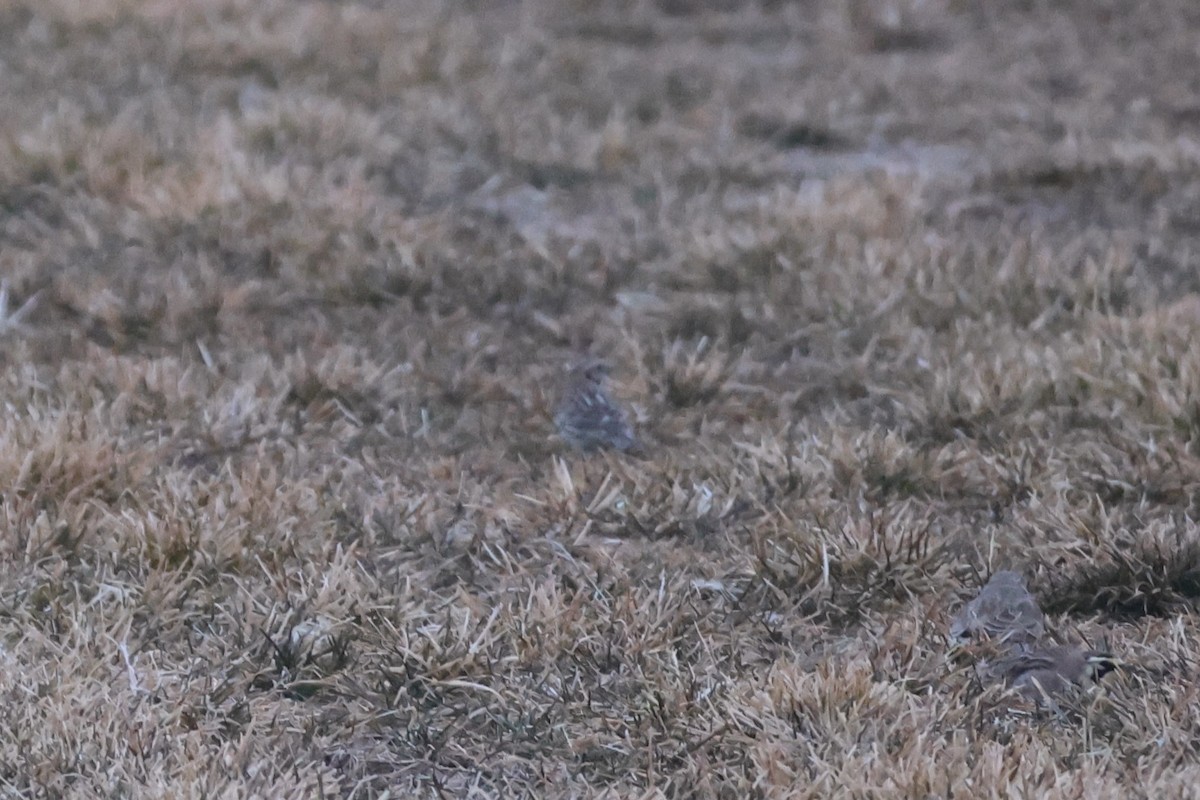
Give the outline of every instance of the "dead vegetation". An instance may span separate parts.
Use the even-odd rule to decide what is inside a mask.
[[[0,734],[0,795],[15,797],[477,797],[1182,796],[1196,784],[1200,475],[1200,286],[1195,268],[1200,187],[1194,48],[1200,17],[1185,0],[1044,3],[691,1],[326,3],[0,1],[0,278],[0,689],[9,723]],[[948,618],[994,569],[1023,570],[1055,630],[1110,646],[1130,667],[1048,714],[977,680],[944,659]],[[561,367],[583,352],[607,359],[646,456],[573,453],[554,433]]]

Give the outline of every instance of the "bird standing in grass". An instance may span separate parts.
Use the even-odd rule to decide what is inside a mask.
[[[1086,650],[1076,646],[1052,646],[1033,649],[1021,648],[1012,655],[998,662],[995,666],[997,671],[1003,675],[1007,684],[1027,698],[1045,704],[1051,702],[1056,695],[1060,695],[1073,686],[1083,687],[1096,681],[1119,666],[1120,662],[1107,652],[1094,650]]]
[[[1040,643],[1045,633],[1044,615],[1028,589],[1023,576],[1014,571],[1002,571],[994,574],[975,597],[956,614],[950,624],[949,632],[957,652],[974,652],[976,656],[975,672],[987,682],[1002,682],[1022,696],[1043,706],[1053,706],[1055,697],[1074,687],[1084,687],[1121,665],[1109,652],[1085,649],[1071,645],[1044,645]],[[972,642],[979,643],[992,652],[986,658],[978,658],[979,648],[958,648]]]
[[[637,448],[638,442],[625,410],[611,397],[607,389],[608,366],[597,359],[590,359],[576,365],[571,369],[566,388],[555,413],[554,420],[560,435],[572,447],[587,452],[608,448],[628,452]]]
[[[1037,642],[1045,632],[1044,617],[1036,601],[1027,589],[1023,576],[1014,571],[1001,571],[994,574],[976,597],[965,605],[951,621],[949,634],[956,644],[963,644],[971,640],[987,639],[1012,644]]]

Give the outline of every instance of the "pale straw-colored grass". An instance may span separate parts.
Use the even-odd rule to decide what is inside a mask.
[[[1198,785],[1195,598],[1200,597],[1200,278],[1200,150],[1193,78],[1200,21],[1190,3],[757,2],[721,0],[463,2],[59,2],[0,2],[0,655],[0,797],[1181,797]],[[1060,640],[1105,642],[1129,667],[1051,710],[1031,707],[946,657],[946,621],[994,568],[1023,570]],[[554,434],[553,412],[566,365],[585,351],[603,357],[647,447],[644,458],[571,453]]]

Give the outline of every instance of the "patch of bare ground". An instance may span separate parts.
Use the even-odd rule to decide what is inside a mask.
[[[0,794],[7,797],[1010,797],[1176,797],[1196,786],[1200,475],[1199,130],[1194,81],[1200,13],[1186,0],[1042,3],[693,1],[313,2],[0,1],[0,638]],[[1033,708],[946,659],[946,620],[992,570],[1022,570],[1060,639],[1106,643],[1127,667],[1051,710]],[[604,357],[646,448],[643,457],[572,453],[555,433],[554,412],[567,365],[584,352]]]

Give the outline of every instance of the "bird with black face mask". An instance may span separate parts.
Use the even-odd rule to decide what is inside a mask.
[[[1120,662],[1106,651],[1092,650],[1070,645],[1061,645],[1028,649],[1022,648],[993,665],[994,671],[1004,676],[1006,684],[1026,698],[1044,705],[1073,687],[1085,688],[1120,666]]]
[[[1046,628],[1044,616],[1036,600],[1029,591],[1022,575],[1012,571],[995,572],[976,595],[951,620],[949,630],[954,658],[965,654],[973,658],[976,674],[987,683],[1001,682],[1026,698],[1045,706],[1053,705],[1054,698],[1075,687],[1085,687],[1119,666],[1120,662],[1108,652],[1081,648],[1077,646],[1042,643]]]

